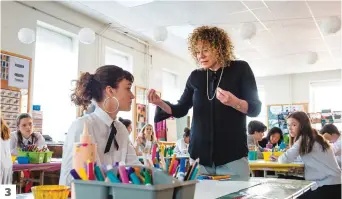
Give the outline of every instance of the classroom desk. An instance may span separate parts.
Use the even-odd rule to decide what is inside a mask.
[[[241,195],[245,195],[254,196],[252,198],[262,198],[262,196],[269,198],[288,199],[297,197],[305,192],[315,185],[315,183],[307,181],[280,179],[253,178],[252,178],[248,181],[216,181],[208,180],[200,181],[196,186],[194,199],[231,199],[233,195],[235,197]],[[25,194],[18,194],[16,198],[19,199],[33,199],[32,193]]]
[[[224,199],[241,198],[244,196],[247,198],[253,198],[286,199],[295,198],[301,195],[316,184],[313,182],[297,180],[280,179],[264,178],[252,178],[248,181],[212,181],[208,180],[199,182],[196,186],[195,195],[194,199]]]
[[[39,171],[39,184],[42,185],[44,184],[44,175],[46,171],[54,171],[59,170],[61,169],[61,165],[62,159],[60,158],[52,158],[50,163],[32,164],[13,164],[13,172],[19,172],[24,170],[35,171]],[[21,182],[19,190],[21,191]],[[20,175],[20,173],[18,174]],[[18,177],[20,178],[20,176]]]
[[[297,162],[286,164],[277,162],[261,160],[250,160],[249,163],[251,171],[254,171],[259,170],[264,171],[266,177],[266,172],[268,171],[272,171],[285,173],[302,174],[304,173],[304,164],[301,162]]]

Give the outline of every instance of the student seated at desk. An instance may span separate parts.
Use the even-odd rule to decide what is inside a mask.
[[[138,135],[135,141],[134,145],[136,152],[137,156],[142,156],[144,147],[143,146],[143,133],[139,132],[141,133],[138,133]]]
[[[124,124],[128,131],[129,135],[131,134],[132,130],[132,124],[131,120],[127,119],[122,119],[124,118],[119,117],[119,121],[123,124]]]
[[[116,120],[119,111],[130,111],[134,96],[131,89],[134,78],[131,73],[117,66],[111,65],[105,65],[97,69],[94,75],[87,72],[81,75],[76,84],[76,87],[71,97],[73,103],[77,105],[86,108],[90,103],[93,98],[97,104],[94,112],[79,118],[73,122],[68,132],[63,148],[63,155],[60,179],[58,184],[65,185],[70,185],[72,177],[69,174],[72,167],[74,143],[79,142],[83,130],[84,122],[87,121],[88,125],[88,132],[91,137],[93,142],[97,144],[97,148],[96,161],[99,166],[106,165],[113,165],[118,162],[123,162],[127,164],[137,164],[141,165],[133,147],[129,140],[127,128],[120,122]]]
[[[259,145],[259,143],[257,142],[261,141],[264,135],[264,133],[267,129],[267,128],[262,122],[256,121],[251,121],[248,125],[247,146],[248,145],[249,148],[255,148],[256,151],[257,149],[258,157],[259,159],[263,159],[263,155],[261,151],[262,149]]]
[[[341,138],[340,133],[337,127],[333,124],[326,124],[320,131],[320,132],[326,140],[328,140],[331,144],[332,142],[332,149],[335,155],[337,161],[340,167],[341,167]]]
[[[6,124],[2,117],[1,120],[1,129],[0,148],[0,185],[5,184],[12,184],[12,162],[10,148],[10,130]]]
[[[184,130],[183,138],[179,139],[176,143],[174,150],[174,153],[181,154],[187,154],[188,152],[188,148],[190,141],[190,129],[186,127]]]
[[[144,154],[151,154],[152,149],[155,144],[157,144],[154,131],[153,132],[153,127],[151,124],[147,124],[141,129],[142,137],[142,141],[138,146],[140,151]]]
[[[304,163],[305,171],[305,180],[316,182],[318,187],[313,188],[298,198],[305,199],[323,199],[321,198],[337,199],[341,199],[341,170],[337,163],[332,150],[328,142],[311,127],[310,119],[305,112],[294,112],[288,116],[287,121],[290,135],[295,138],[290,140],[294,142],[286,152],[278,158],[278,161],[282,163],[292,163],[299,155]]]
[[[337,127],[333,124],[325,124],[321,130],[320,131],[320,132],[324,138],[330,142],[331,143],[333,143],[337,141],[340,136],[340,133]]]
[[[11,133],[11,143],[10,141],[11,148],[11,152],[14,156],[18,154],[18,148],[21,148],[28,145],[35,145],[39,148],[37,149],[41,149],[44,147],[48,148],[47,147],[44,137],[39,133],[33,133],[33,125],[32,118],[29,114],[25,113],[22,113],[17,117],[16,122],[18,130],[16,131]]]
[[[274,127],[270,129],[266,137],[262,139],[262,140],[258,142],[259,144],[262,148],[266,148],[267,144],[272,144],[272,147],[275,147],[276,145],[280,145],[283,140],[283,134],[281,129],[277,127]]]

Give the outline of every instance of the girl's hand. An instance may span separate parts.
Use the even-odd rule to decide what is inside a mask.
[[[277,161],[278,157],[277,157],[273,155],[271,155],[270,158],[271,161]]]

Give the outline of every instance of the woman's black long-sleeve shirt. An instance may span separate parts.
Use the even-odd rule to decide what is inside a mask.
[[[191,136],[189,148],[190,158],[195,159],[200,158],[200,164],[207,166],[219,166],[239,159],[248,155],[246,128],[246,115],[232,107],[222,104],[216,97],[212,100],[208,100],[207,93],[207,70],[201,69],[197,69],[192,72],[187,81],[185,89],[180,99],[177,104],[172,104],[165,102],[170,105],[172,112],[172,116],[179,118],[185,116],[190,108],[193,107],[193,115],[191,129]],[[251,69],[247,62],[235,60],[237,61],[231,61],[230,66],[222,68],[215,72],[209,70],[208,75],[209,97],[212,98],[221,75],[223,69],[223,75],[219,87],[222,89],[230,92],[240,99],[247,101],[248,105],[248,111],[247,115],[250,117],[255,117],[260,113],[261,107],[261,103],[259,99],[255,78]],[[158,107],[156,111],[155,122],[161,121],[171,116]]]

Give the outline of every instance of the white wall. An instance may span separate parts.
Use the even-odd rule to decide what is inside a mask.
[[[309,88],[310,82],[324,81],[329,80],[341,80],[341,70],[330,70],[332,71],[327,71],[307,73],[296,74],[275,76],[263,77],[256,77],[257,84],[264,87],[265,91],[265,104],[277,104],[296,103],[300,103],[309,102],[310,98],[310,92]]]
[[[152,48],[150,52],[153,58],[152,63],[153,65],[149,81],[144,72],[149,67],[148,56],[143,52],[147,52],[146,45],[119,33],[111,31],[105,31],[104,36],[112,40],[97,36],[95,43],[89,45],[79,44],[79,49],[78,70],[84,72],[94,72],[97,67],[104,63],[104,57],[105,47],[107,46],[132,56],[133,60],[133,73],[135,77],[135,84],[141,86],[154,88],[161,91],[162,85],[161,72],[163,68],[176,72],[179,76],[179,85],[185,85],[186,79],[192,69],[191,64],[172,55],[164,51],[158,49]],[[35,43],[27,45],[20,42],[17,37],[18,30],[25,27],[36,30],[37,20],[41,21],[67,31],[76,36],[80,29],[78,26],[83,27],[88,27],[98,32],[103,29],[105,25],[97,21],[54,2],[31,2],[25,1],[24,3],[44,11],[45,13],[39,12],[15,2],[1,2],[1,49],[33,58],[33,71],[34,69],[34,61]],[[63,21],[50,16],[47,13],[77,25],[77,27]],[[130,47],[119,44],[122,43]],[[185,86],[181,86],[182,91]]]

